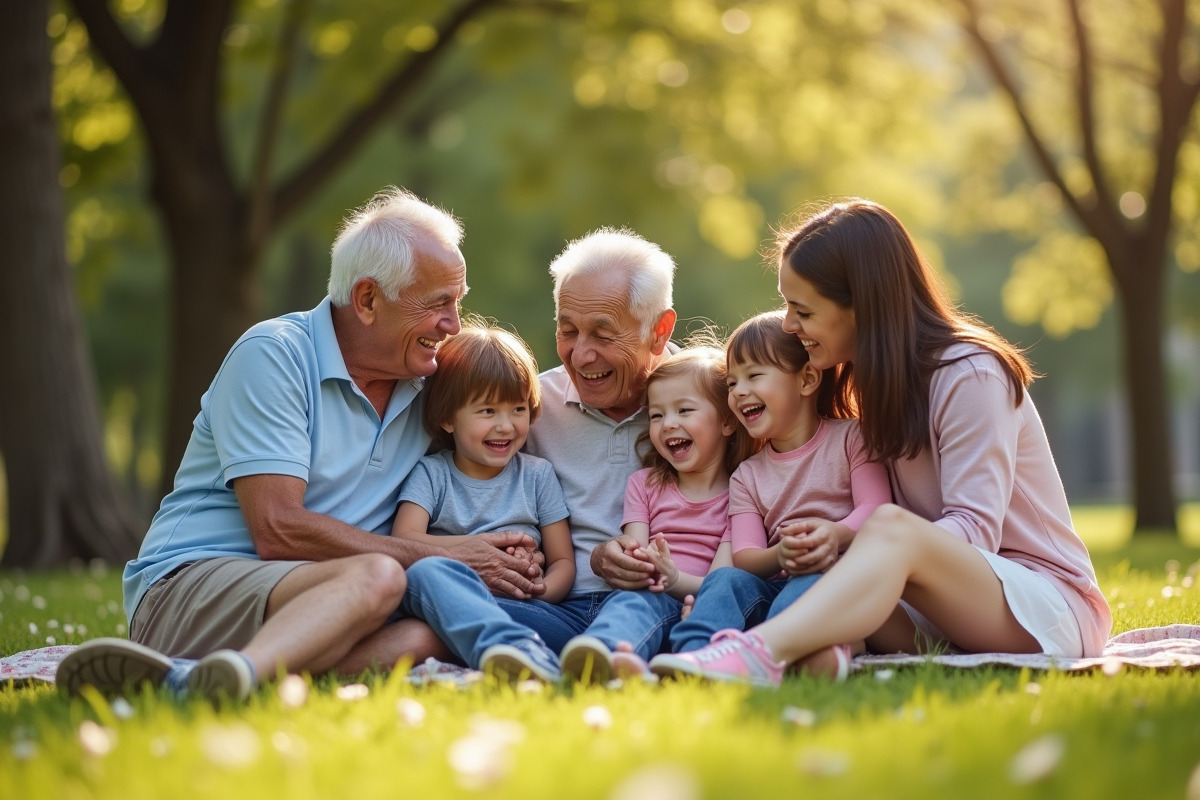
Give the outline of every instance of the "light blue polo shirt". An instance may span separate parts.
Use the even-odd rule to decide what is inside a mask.
[[[331,302],[327,296],[314,310],[286,315],[254,325],[232,347],[204,396],[172,490],[162,501],[136,559],[127,564],[123,580],[124,606],[130,620],[148,586],[186,562],[224,556],[258,558],[232,486],[234,479],[254,474],[282,474],[306,480],[304,507],[377,535],[389,535],[402,482],[431,442],[422,427],[422,379],[398,382],[382,419],[350,378],[334,332]]]

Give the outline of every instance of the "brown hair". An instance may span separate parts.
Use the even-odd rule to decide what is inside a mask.
[[[861,427],[865,443],[880,459],[912,458],[929,444],[929,385],[935,369],[968,356],[946,359],[943,351],[952,344],[966,342],[992,352],[1009,379],[1017,407],[1034,375],[1022,351],[977,319],[957,309],[948,300],[939,280],[900,221],[882,205],[856,198],[828,206],[781,236],[778,269],[790,269],[811,284],[818,293],[843,308],[853,308],[857,333],[856,360],[840,365],[835,380],[836,402],[844,408],[861,410]]]
[[[423,425],[439,449],[453,449],[453,437],[442,428],[458,410],[475,401],[515,403],[528,402],[531,425],[538,418],[541,402],[537,364],[527,345],[515,334],[476,318],[464,320],[462,330],[438,347],[436,372],[425,379]]]
[[[785,331],[782,326],[786,315],[782,309],[761,313],[744,321],[731,335],[726,343],[725,351],[728,365],[754,363],[773,366],[785,372],[794,374],[800,371],[809,360],[808,352],[800,342],[799,338]],[[823,370],[815,398],[817,414],[826,417],[851,416],[838,408],[835,402],[834,388],[836,381],[836,367]]]
[[[721,348],[705,344],[688,345],[660,362],[647,378],[645,398],[650,388],[656,381],[683,376],[691,378],[704,397],[716,407],[723,423],[734,426],[734,433],[726,438],[723,466],[727,475],[732,473],[740,463],[759,449],[760,443],[750,437],[745,428],[738,423],[727,403],[727,376],[725,356]],[[651,469],[648,485],[678,484],[678,476],[673,467],[652,445],[642,458],[642,465]],[[639,446],[649,442],[649,432],[644,432],[639,438]]]

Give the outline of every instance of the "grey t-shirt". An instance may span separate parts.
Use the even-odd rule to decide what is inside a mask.
[[[569,514],[561,487],[549,461],[524,453],[518,453],[495,478],[484,480],[471,478],[460,471],[453,463],[453,451],[446,450],[421,458],[401,485],[399,502],[411,502],[426,510],[430,518],[427,532],[432,535],[470,535],[487,532],[515,530],[529,534],[541,545],[540,527],[565,519]]]
[[[577,391],[562,366],[541,373],[542,404],[541,415],[531,428],[524,450],[552,462],[571,512],[570,525],[576,560],[576,576],[569,597],[612,589],[591,570],[590,557],[594,547],[620,534],[626,482],[630,475],[642,466],[636,447],[637,436],[648,429],[648,420],[644,407],[618,423],[597,410],[582,404]]]

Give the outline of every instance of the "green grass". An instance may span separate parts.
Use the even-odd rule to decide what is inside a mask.
[[[960,670],[924,665],[881,674],[857,673],[844,685],[794,677],[779,692],[689,683],[604,689],[521,692],[495,685],[414,687],[401,674],[363,677],[368,694],[360,699],[340,698],[335,680],[309,681],[307,698],[300,705],[284,703],[276,686],[263,687],[247,705],[217,708],[146,692],[123,704],[94,696],[68,703],[50,686],[0,688],[0,798],[121,798],[263,797],[274,800],[475,797],[521,800],[592,798],[687,800],[702,798],[946,797],[999,798],[1199,798],[1200,782],[1186,787],[1200,760],[1200,680],[1186,672],[1067,675],[1002,669]],[[81,571],[31,576],[0,572],[0,652],[124,633],[118,573]],[[1116,631],[1183,621],[1200,623],[1200,547],[1160,536],[1125,543],[1095,538],[1076,516],[1092,547],[1102,586],[1112,605]]]

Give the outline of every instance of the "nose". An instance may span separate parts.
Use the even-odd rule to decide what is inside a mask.
[[[461,321],[458,307],[454,306],[443,318],[439,323],[438,327],[450,337],[460,332],[461,328]]]
[[[800,327],[797,322],[793,319],[793,315],[789,311],[785,316],[782,323],[782,329],[787,333],[795,335],[800,331]]]
[[[507,430],[513,428],[512,418],[510,413],[504,412],[498,412],[495,418],[493,425],[494,428],[500,430]]]

